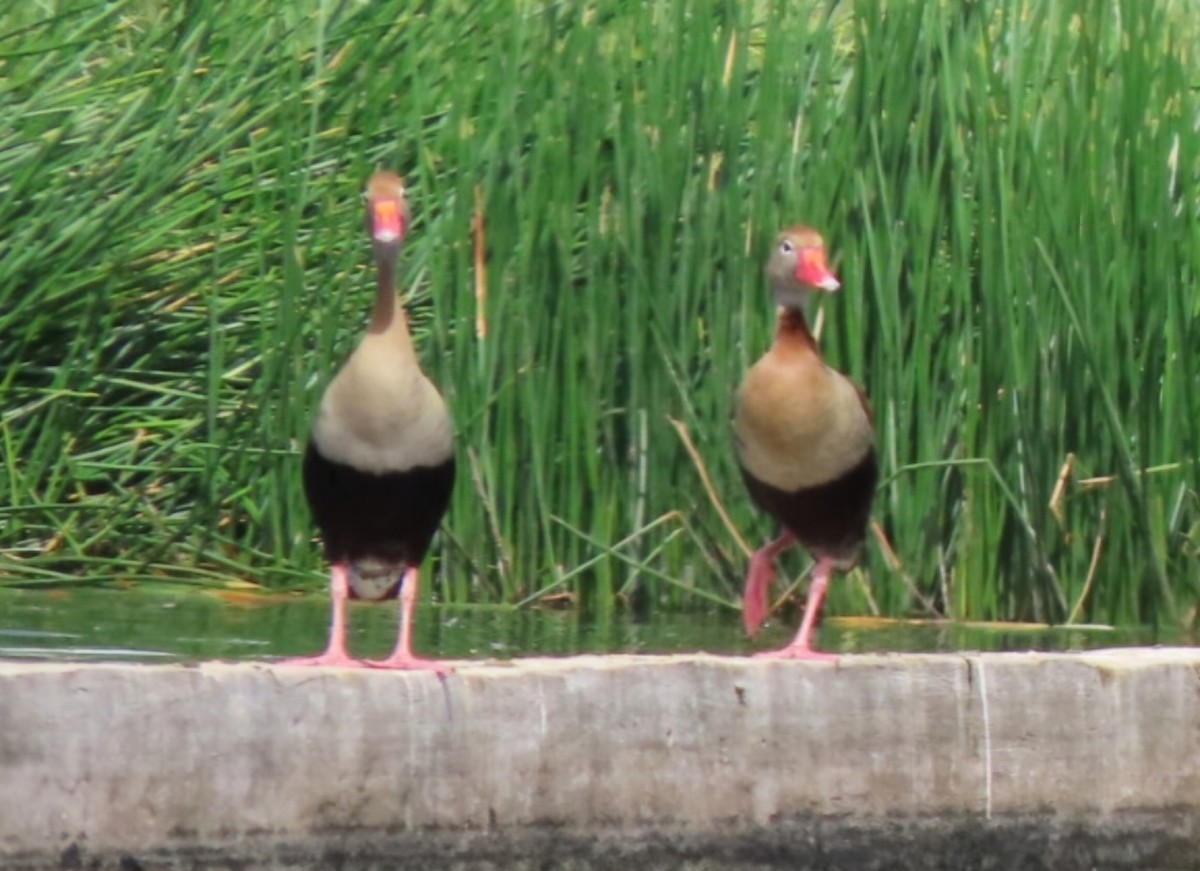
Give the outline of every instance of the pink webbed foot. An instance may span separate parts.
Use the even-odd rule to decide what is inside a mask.
[[[348,655],[346,641],[346,601],[348,593],[348,566],[344,563],[335,563],[331,568],[331,609],[330,624],[327,647],[323,653],[314,656],[290,658],[276,663],[283,666],[330,667],[363,668],[367,664]]]
[[[762,651],[754,654],[754,658],[768,660],[802,660],[835,662],[839,659],[838,655],[815,650],[811,648],[794,644],[791,644],[779,649],[770,651]]]
[[[445,677],[455,672],[454,668],[446,663],[410,655],[394,654],[384,659],[378,660],[366,660],[365,665],[374,669],[422,671],[432,671],[440,677]]]
[[[397,641],[392,653],[386,658],[379,660],[367,660],[366,665],[372,668],[396,670],[418,670],[433,671],[442,679],[455,670],[445,663],[420,657],[413,654],[411,644],[413,615],[418,595],[419,576],[416,566],[410,566],[406,571],[400,591],[400,622]]]
[[[825,558],[819,558],[813,570],[811,583],[800,628],[792,642],[781,649],[757,653],[754,657],[764,659],[805,660],[814,661],[837,661],[837,655],[814,650],[812,646],[812,639],[815,633],[816,620],[822,606],[828,583],[834,564],[832,560]]]

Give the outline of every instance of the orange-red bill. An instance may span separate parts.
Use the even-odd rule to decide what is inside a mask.
[[[373,226],[372,230],[374,239],[381,242],[394,242],[401,238],[403,230],[403,216],[399,202],[393,199],[379,199],[372,202]]]
[[[817,247],[799,248],[795,274],[796,280],[809,286],[829,291],[837,290],[840,286],[840,282],[829,270],[826,265],[824,249]]]

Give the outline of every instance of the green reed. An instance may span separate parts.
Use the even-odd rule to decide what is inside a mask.
[[[437,546],[433,593],[443,600],[525,603],[565,592],[584,608],[735,605],[747,559],[701,481],[706,474],[739,533],[754,547],[774,530],[748,506],[732,455],[728,419],[740,375],[769,343],[773,317],[760,266],[777,227],[803,220],[823,229],[846,290],[821,306],[823,350],[871,393],[884,472],[862,574],[833,590],[834,611],[1062,621],[1191,620],[1200,575],[1197,488],[1198,307],[1196,11],[1180,2],[759,2],[363,4],[318,0],[292,7],[128,2],[33,4],[0,14],[0,386],[0,577],[19,584],[166,579],[204,584],[238,580],[320,586],[322,568],[298,482],[299,456],[321,387],[360,335],[372,288],[358,192],[373,166],[390,165],[410,181],[415,220],[402,260],[422,361],[449,398],[458,428],[459,487]],[[486,253],[486,306],[478,299],[477,243]]]

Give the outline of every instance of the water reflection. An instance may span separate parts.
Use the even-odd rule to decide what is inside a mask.
[[[155,662],[199,659],[258,660],[316,651],[324,644],[329,609],[323,596],[236,594],[175,588],[122,590],[100,589],[0,590],[0,657],[39,660],[114,660]],[[565,655],[583,652],[666,653],[701,651],[723,654],[742,654],[786,643],[794,630],[787,621],[775,621],[752,643],[743,638],[737,613],[726,611],[660,613],[645,621],[622,612],[589,617],[578,612],[474,606],[424,606],[418,613],[416,647],[423,654],[449,658],[508,658],[533,655]],[[1161,643],[1190,643],[1191,639],[1146,629],[1112,630],[887,621],[831,617],[823,624],[818,643],[826,650],[842,652],[924,652],[970,650],[1061,650]],[[350,645],[356,655],[380,656],[389,651],[396,635],[396,604],[353,603]]]

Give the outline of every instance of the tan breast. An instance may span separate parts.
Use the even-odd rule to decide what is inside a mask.
[[[320,453],[331,460],[376,473],[403,471],[420,466],[436,466],[449,458],[453,452],[451,420],[442,396],[421,371],[411,351],[368,339],[363,342],[330,384],[323,397],[313,431],[313,439]]]
[[[858,464],[873,445],[872,425],[855,386],[844,376],[825,365],[816,353],[782,353],[775,347],[751,368],[738,391],[734,423],[739,461],[756,479],[787,492],[829,482]]]

